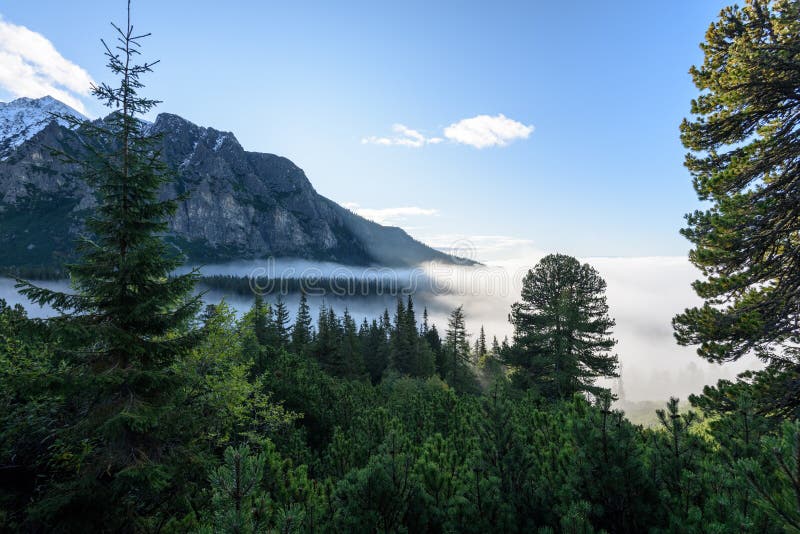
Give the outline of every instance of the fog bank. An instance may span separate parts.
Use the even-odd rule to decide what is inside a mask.
[[[696,355],[694,348],[677,346],[672,333],[671,320],[674,315],[700,302],[689,286],[698,273],[684,257],[600,258],[581,259],[595,267],[606,281],[610,313],[616,321],[614,336],[618,341],[616,349],[621,363],[624,394],[628,401],[664,400],[671,396],[684,398],[721,378],[731,378],[746,368],[758,366],[756,361],[743,361],[722,366],[707,363]],[[511,304],[518,299],[522,276],[544,255],[536,249],[517,248],[516,258],[491,261],[482,266],[423,265],[418,268],[394,269],[349,266],[303,260],[248,261],[200,267],[203,274],[284,278],[318,277],[389,278],[397,281],[400,290],[413,292],[419,320],[423,308],[427,306],[431,321],[443,332],[446,327],[448,313],[457,306],[463,305],[468,329],[474,336],[483,325],[489,338],[509,336],[513,333],[507,318]],[[393,316],[397,296],[389,294],[352,298],[347,295],[311,294],[309,300],[314,316],[323,302],[341,314],[346,307],[357,321],[376,318],[387,308]],[[12,304],[22,303],[33,317],[47,316],[52,311],[32,305],[15,291],[13,280],[0,278],[0,297]],[[211,289],[205,296],[207,303],[217,303],[224,299],[240,313],[251,307],[252,298]],[[296,313],[299,295],[295,293],[282,296],[292,314]],[[63,290],[68,287],[66,282],[42,282],[45,286]],[[267,301],[274,302],[278,295],[265,295]]]

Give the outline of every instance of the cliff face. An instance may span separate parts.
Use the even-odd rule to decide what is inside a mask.
[[[170,222],[171,238],[194,261],[202,262],[273,257],[296,257],[357,264],[408,265],[434,260],[449,262],[455,259],[420,243],[398,228],[381,226],[356,215],[317,193],[302,170],[289,160],[280,156],[244,151],[232,133],[198,126],[178,116],[164,113],[150,127],[154,133],[162,134],[162,153],[164,160],[176,173],[177,179],[162,193],[168,197],[188,191],[190,197],[180,204],[178,212]],[[53,120],[25,130],[27,137],[0,155],[0,248],[0,264],[31,267],[56,265],[71,254],[74,237],[81,231],[82,221],[95,202],[93,192],[70,167],[62,163],[48,147],[79,151],[78,135]]]

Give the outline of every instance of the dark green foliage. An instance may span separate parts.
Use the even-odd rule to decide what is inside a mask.
[[[501,374],[480,396],[461,393],[474,390],[433,377],[424,380],[387,371],[374,384],[343,372],[347,351],[375,333],[388,349],[388,334],[379,321],[362,323],[360,334],[348,314],[338,317],[326,306],[321,313],[322,331],[334,325],[340,339],[327,362],[278,350],[261,359],[252,310],[238,320],[225,303],[208,308],[204,315],[206,338],[172,369],[182,384],[171,397],[176,416],[169,420],[169,434],[181,447],[159,463],[175,493],[139,519],[136,530],[149,530],[155,523],[170,531],[300,531],[529,532],[547,528],[572,532],[731,531],[780,532],[797,520],[792,504],[795,497],[797,429],[759,415],[752,400],[758,388],[749,381],[723,382],[691,400],[710,418],[702,425],[695,415],[679,413],[674,399],[660,415],[661,429],[645,430],[630,424],[603,393],[593,405],[579,395],[567,400],[544,402],[536,394],[515,389]],[[7,529],[53,525],[39,502],[30,500],[48,486],[39,482],[61,472],[53,462],[71,461],[59,444],[55,455],[47,439],[76,401],[51,384],[59,381],[59,361],[46,351],[51,332],[28,320],[22,310],[0,306],[0,403],[0,525]],[[456,312],[449,340],[468,346]],[[87,524],[88,514],[75,515],[60,515],[61,525]]]
[[[488,351],[485,332],[483,326],[481,326],[479,334],[475,342],[475,345],[473,350],[475,359],[479,363],[488,356]]]
[[[59,279],[64,277],[63,263],[67,260],[74,260],[74,250],[69,233],[70,224],[81,215],[74,212],[78,201],[71,198],[58,198],[38,192],[24,198],[18,205],[7,205],[0,212],[0,249],[4,252],[0,257],[0,267],[7,268],[9,272],[41,280],[41,274],[57,274]],[[35,225],[29,225],[31,212],[38,213]]]
[[[224,464],[216,469],[210,478],[215,512],[213,531],[221,532],[252,533],[260,529],[262,520],[261,513],[265,507],[264,498],[260,490],[265,460],[261,455],[251,455],[250,449],[247,445],[236,448],[228,447],[224,455]]]
[[[524,388],[531,388],[547,398],[565,399],[577,392],[600,393],[601,389],[594,385],[596,378],[616,376],[617,357],[610,352],[616,342],[610,336],[614,321],[609,317],[605,294],[606,283],[588,263],[581,265],[576,259],[565,255],[555,254],[544,257],[524,278],[520,302],[513,304],[510,319],[514,327],[513,346],[506,353],[506,362],[515,369],[514,381]]]
[[[288,532],[305,532],[314,528],[317,513],[313,488],[304,468],[294,468],[291,463],[282,459],[271,442],[265,441],[260,453],[252,452],[248,445],[226,448],[224,455],[224,463],[213,472],[210,478],[212,494],[213,519],[210,525],[206,525],[202,532],[223,532],[250,533],[270,531]]]
[[[256,293],[254,305],[251,310],[253,327],[254,334],[257,340],[261,345],[270,346],[277,345],[277,339],[276,330],[272,322],[271,309],[265,304],[262,296]]]
[[[786,531],[800,531],[800,423],[787,421],[779,428],[777,433],[763,437],[754,457],[738,460],[735,470],[749,482],[753,490],[753,500],[758,510],[767,516],[760,521],[752,521],[756,525],[770,524],[769,520],[784,527]]]
[[[385,323],[382,317],[380,321],[374,320],[369,324],[365,318],[359,330],[359,338],[361,345],[362,358],[371,381],[374,385],[378,383],[386,370],[389,362],[390,354],[389,334],[390,326]]]
[[[662,432],[650,434],[654,444],[651,453],[651,462],[653,466],[656,480],[661,489],[660,502],[671,528],[678,528],[682,525],[696,529],[701,528],[702,514],[699,505],[703,498],[703,489],[699,465],[702,453],[707,446],[693,430],[698,421],[696,412],[679,413],[677,398],[671,398],[665,410],[656,410]]]
[[[328,307],[323,303],[320,307],[317,324],[316,336],[312,345],[311,354],[320,362],[322,366],[330,371],[337,370],[340,368],[336,359],[341,341],[342,332],[340,320],[336,316],[332,308]]]
[[[291,341],[291,332],[289,312],[283,299],[279,296],[275,304],[272,308],[277,348],[282,349],[288,349]]]
[[[415,374],[415,362],[417,351],[417,330],[414,316],[413,305],[410,298],[408,302],[409,306],[407,310],[402,299],[398,298],[394,321],[394,327],[391,332],[390,337],[391,346],[390,365],[396,371],[402,374]]]
[[[301,293],[300,301],[298,311],[292,333],[291,345],[294,352],[298,354],[305,354],[313,338],[313,332],[311,328],[312,322],[310,311],[305,293]]]
[[[800,224],[796,207],[800,201],[797,160],[800,155],[797,122],[800,105],[797,90],[800,85],[800,3],[788,0],[748,0],[743,7],[726,7],[706,33],[704,64],[691,70],[695,85],[702,93],[692,103],[693,119],[686,119],[681,126],[683,145],[690,150],[685,164],[692,174],[699,199],[710,202],[708,209],[689,214],[683,234],[695,245],[689,258],[702,272],[705,279],[694,282],[694,289],[705,302],[702,307],[690,308],[674,319],[677,339],[684,344],[698,344],[698,354],[712,362],[732,361],[753,352],[775,370],[790,374],[794,396],[775,400],[795,410],[800,404],[797,396],[800,368],[797,350],[800,309]]]
[[[355,322],[349,312],[345,309],[342,322],[342,333],[340,345],[336,354],[336,367],[333,373],[339,376],[350,378],[362,378],[366,376],[366,369],[356,326]]]
[[[448,321],[448,325],[442,347],[442,360],[443,376],[447,382],[460,391],[475,391],[477,386],[471,352],[466,329],[463,308],[459,306],[451,312]]]
[[[65,117],[85,134],[88,157],[74,163],[80,164],[84,179],[96,188],[99,204],[87,223],[89,234],[79,242],[79,259],[68,268],[75,293],[61,293],[19,282],[20,291],[38,304],[50,305],[61,314],[46,324],[59,345],[53,357],[60,361],[50,389],[55,398],[65,400],[58,408],[59,423],[52,426],[46,441],[50,455],[48,479],[38,488],[36,500],[29,510],[32,524],[58,522],[63,529],[99,529],[127,530],[144,528],[158,517],[180,477],[172,463],[184,448],[174,436],[184,425],[176,423],[175,394],[181,387],[180,377],[170,369],[202,340],[202,332],[191,325],[200,306],[199,296],[191,297],[197,273],[175,276],[171,274],[183,261],[160,236],[167,230],[167,219],[177,210],[175,199],[159,200],[159,190],[170,178],[160,159],[156,138],[147,135],[137,116],[149,112],[158,102],[138,95],[142,86],[140,76],[150,71],[153,63],[135,64],[142,35],[133,34],[129,16],[127,26],[117,29],[117,43],[105,49],[110,71],[120,79],[117,87],[102,84],[92,88],[94,96],[116,111],[101,122],[89,123]]]

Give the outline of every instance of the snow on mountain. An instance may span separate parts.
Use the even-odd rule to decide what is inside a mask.
[[[86,118],[82,114],[72,108],[50,96],[46,96],[36,99],[22,97],[7,103],[0,102],[0,160],[6,160],[15,148],[41,131],[50,121],[54,120],[53,114],[70,115],[80,118]],[[59,120],[60,124],[65,125],[65,121]]]

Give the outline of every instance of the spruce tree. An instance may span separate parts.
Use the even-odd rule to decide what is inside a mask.
[[[273,321],[277,336],[278,348],[286,348],[289,346],[291,334],[290,319],[287,307],[281,296],[279,295],[273,309]]]
[[[598,377],[616,377],[617,355],[609,353],[617,341],[609,337],[615,321],[609,317],[605,294],[606,284],[594,268],[567,255],[556,254],[545,257],[524,277],[520,302],[513,304],[510,319],[514,327],[513,346],[506,353],[506,363],[515,369],[515,381],[523,387],[535,389],[544,396],[550,398],[568,398],[577,392],[599,393],[602,389],[594,385]]]
[[[368,373],[373,384],[378,383],[383,375],[389,364],[391,349],[388,340],[387,328],[386,328],[383,317],[380,322],[374,319],[370,325],[365,318],[360,332],[362,357]]]
[[[292,348],[293,352],[299,355],[307,354],[308,348],[312,341],[312,332],[311,328],[312,320],[305,292],[301,292],[299,306],[294,326],[292,330]]]
[[[441,377],[445,377],[445,372],[446,364],[444,360],[444,352],[442,346],[442,341],[437,328],[435,324],[431,324],[428,328],[424,336],[424,338],[431,350],[433,355],[435,372]]]
[[[337,359],[340,355],[340,348],[342,341],[342,323],[336,316],[332,307],[328,306],[323,302],[321,306],[318,319],[317,334],[316,338],[313,344],[313,351],[314,355],[323,367],[334,374],[338,374],[342,372],[345,364]]]
[[[493,336],[491,348],[491,353],[494,358],[498,358],[499,360],[501,353],[501,347],[496,336]]]
[[[336,368],[334,372],[336,375],[348,378],[360,378],[366,375],[366,370],[363,357],[360,348],[358,333],[356,324],[349,312],[349,310],[345,309],[342,320],[342,328],[341,339],[336,357]]]
[[[256,338],[261,346],[272,346],[275,342],[273,329],[271,311],[269,305],[265,303],[261,294],[256,293],[254,303],[251,310],[253,327]]]
[[[414,339],[410,336],[409,329],[409,315],[413,316],[413,303],[411,311],[407,310],[406,306],[402,299],[398,298],[397,302],[394,325],[391,336],[391,364],[394,369],[402,374],[413,374],[414,371],[416,355]],[[414,334],[416,334],[416,328],[414,328]]]
[[[476,362],[479,363],[483,361],[487,357],[488,353],[487,348],[486,337],[483,324],[480,329],[478,337],[476,340],[474,350]]]
[[[476,342],[477,364],[482,376],[485,381],[492,381],[503,376],[501,348],[496,336],[493,337],[491,347],[487,348],[486,343],[486,335],[482,326],[481,331],[478,341]]]
[[[158,62],[136,63],[141,41],[150,34],[134,34],[128,3],[127,23],[122,28],[112,24],[117,34],[115,45],[103,43],[110,71],[119,80],[114,87],[105,83],[92,87],[92,94],[114,112],[101,121],[86,122],[64,117],[85,139],[78,155],[61,155],[81,169],[84,180],[95,188],[99,204],[86,222],[87,234],[78,242],[79,259],[68,267],[73,293],[62,293],[19,281],[20,291],[35,303],[52,306],[59,315],[48,321],[65,365],[54,383],[63,389],[77,417],[52,428],[54,464],[61,466],[63,478],[47,490],[35,513],[57,520],[66,531],[102,529],[124,531],[145,527],[141,516],[155,516],[173,490],[167,464],[182,442],[174,435],[180,422],[171,400],[180,384],[171,367],[200,342],[203,333],[192,326],[202,301],[192,294],[198,274],[172,275],[184,258],[164,241],[168,220],[176,211],[177,199],[159,200],[160,189],[173,178],[162,161],[158,135],[151,135],[139,117],[153,109],[159,102],[141,95],[142,77]]]
[[[474,386],[474,376],[472,372],[470,347],[465,325],[465,320],[462,305],[452,311],[449,317],[443,349],[445,356],[445,379],[456,388],[462,390],[471,390]]]

